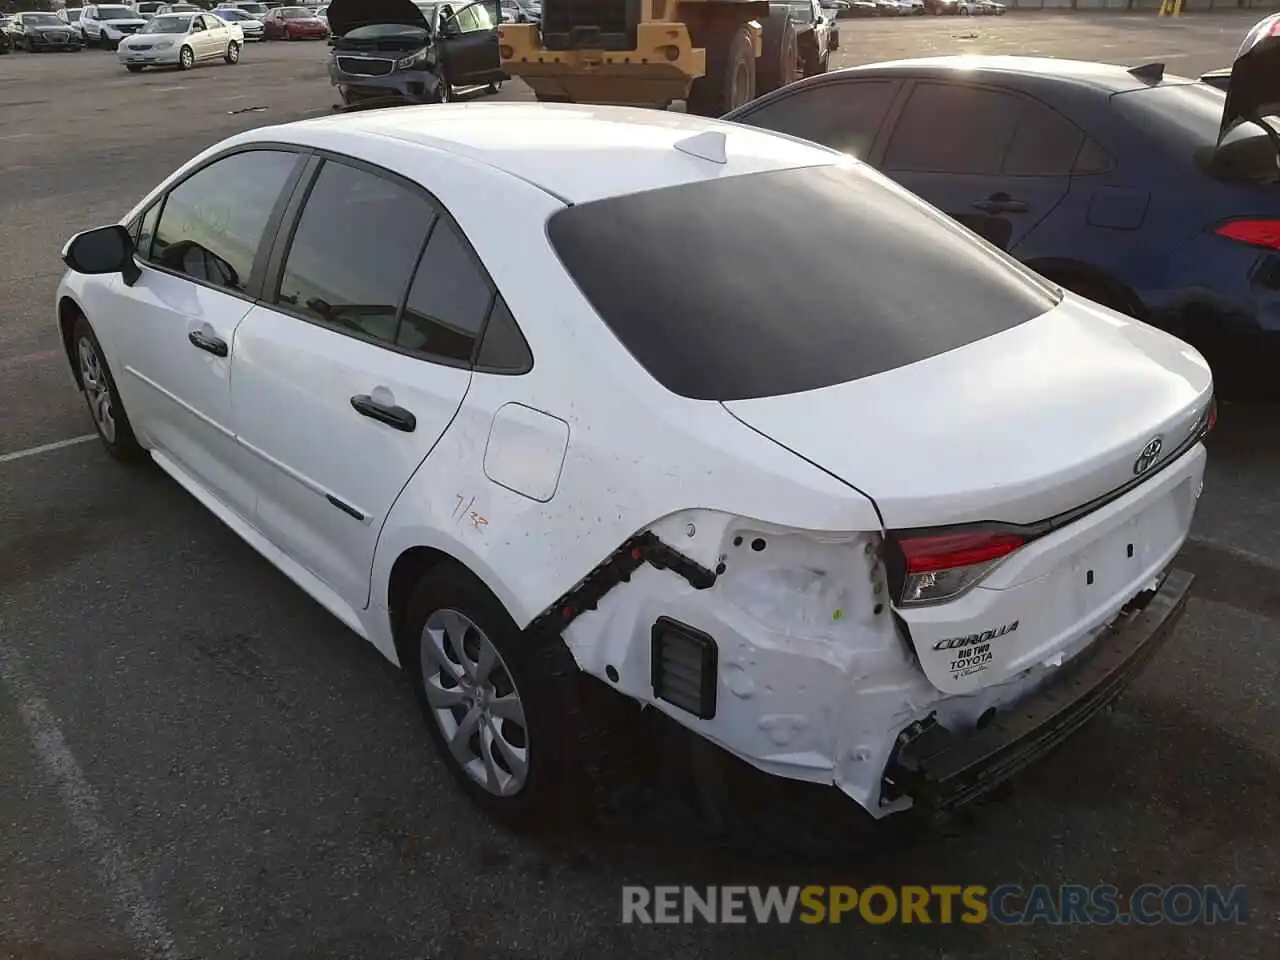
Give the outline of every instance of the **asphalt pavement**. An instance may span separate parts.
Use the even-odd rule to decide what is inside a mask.
[[[238,65],[131,76],[106,52],[0,56],[0,703],[0,960],[451,958],[760,958],[802,953],[808,957],[979,958],[1275,957],[1280,951],[1280,705],[1280,430],[1272,407],[1224,405],[1206,490],[1183,563],[1201,576],[1183,626],[1126,697],[1000,798],[975,810],[954,830],[834,871],[786,870],[727,860],[706,848],[693,828],[676,822],[634,833],[522,838],[498,831],[464,800],[433,756],[407,685],[394,669],[292,585],[155,468],[124,469],[83,438],[93,431],[58,345],[52,309],[60,245],[75,231],[118,219],[151,185],[200,149],[237,130],[329,112],[331,102],[322,43],[252,45]],[[889,884],[1211,884],[1248,887],[1248,921],[1224,926],[1085,927],[844,924],[817,928],[622,925],[622,884]],[[1166,63],[1170,72],[1192,74],[1226,64],[1255,15],[1142,16],[1047,15],[842,21],[841,64],[934,53],[996,52]],[[520,84],[507,85],[500,98],[529,98]]]

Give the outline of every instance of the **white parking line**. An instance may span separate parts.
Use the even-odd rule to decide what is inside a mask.
[[[97,434],[88,434],[0,455],[0,464],[6,463],[49,452],[98,439]]]
[[[12,140],[29,138],[35,136],[35,134],[30,132],[23,132],[21,133],[9,134],[0,136],[0,140]]]
[[[124,848],[102,817],[99,803],[62,734],[54,714],[30,681],[17,655],[0,643],[0,679],[10,690],[37,757],[56,786],[72,823],[95,856],[101,879],[127,924],[129,935],[147,956],[163,960],[179,957],[175,942],[156,906],[148,899]]]
[[[155,92],[171,92],[180,91],[186,89],[186,85],[175,86],[160,88],[156,88]]]

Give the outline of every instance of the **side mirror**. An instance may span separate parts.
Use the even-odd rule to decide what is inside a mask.
[[[82,232],[74,236],[63,249],[62,258],[67,267],[78,273],[89,275],[121,274],[126,284],[131,285],[142,275],[133,258],[134,252],[133,238],[125,227],[115,224]]]
[[[441,24],[441,36],[448,38],[456,37],[460,35],[460,29],[456,19],[452,18]]]

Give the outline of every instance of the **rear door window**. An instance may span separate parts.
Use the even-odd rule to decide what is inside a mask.
[[[309,320],[385,344],[395,344],[399,316],[417,260],[437,214],[424,195],[385,176],[330,160],[324,164],[312,186],[292,237],[274,302]]]
[[[960,84],[923,82],[916,85],[896,124],[881,165],[887,171],[989,175],[999,174],[1005,154],[1014,137],[1022,107],[1022,100],[1016,96],[985,88]]]
[[[553,215],[547,233],[558,256],[605,324],[651,376],[670,391],[689,398],[724,401],[790,394],[860,379],[913,363],[1010,329],[1050,310],[1059,301],[1055,290],[1012,259],[993,250],[939,212],[852,163],[719,178],[575,205]]]

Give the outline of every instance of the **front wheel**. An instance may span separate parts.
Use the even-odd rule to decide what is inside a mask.
[[[108,37],[103,33],[99,38],[99,45],[102,49],[110,51],[114,49],[114,46]]]
[[[137,460],[143,452],[138,444],[99,342],[87,320],[82,316],[75,321],[72,334],[79,377],[86,402],[97,432],[108,453],[119,461]]]
[[[493,94],[497,94],[501,89],[501,83],[496,81],[492,81],[488,83],[487,88],[488,93]]]
[[[718,27],[707,43],[706,51],[707,63],[705,75],[693,81],[686,103],[687,113],[710,117],[718,117],[754,99],[756,87],[756,63],[752,38],[746,27],[735,25],[731,32],[723,32],[723,27]]]
[[[179,56],[179,69],[184,70],[189,70],[193,68],[195,61],[193,50],[188,45],[181,48]]]
[[[141,72],[143,68],[142,65],[134,64],[126,64],[126,68],[129,72],[133,73],[137,73]]]
[[[227,64],[233,65],[238,63],[240,56],[240,45],[235,41],[231,41],[228,45],[224,57]]]
[[[455,92],[452,85],[446,73],[442,72],[438,79],[436,90],[436,103],[445,104],[453,102],[455,98]]]

